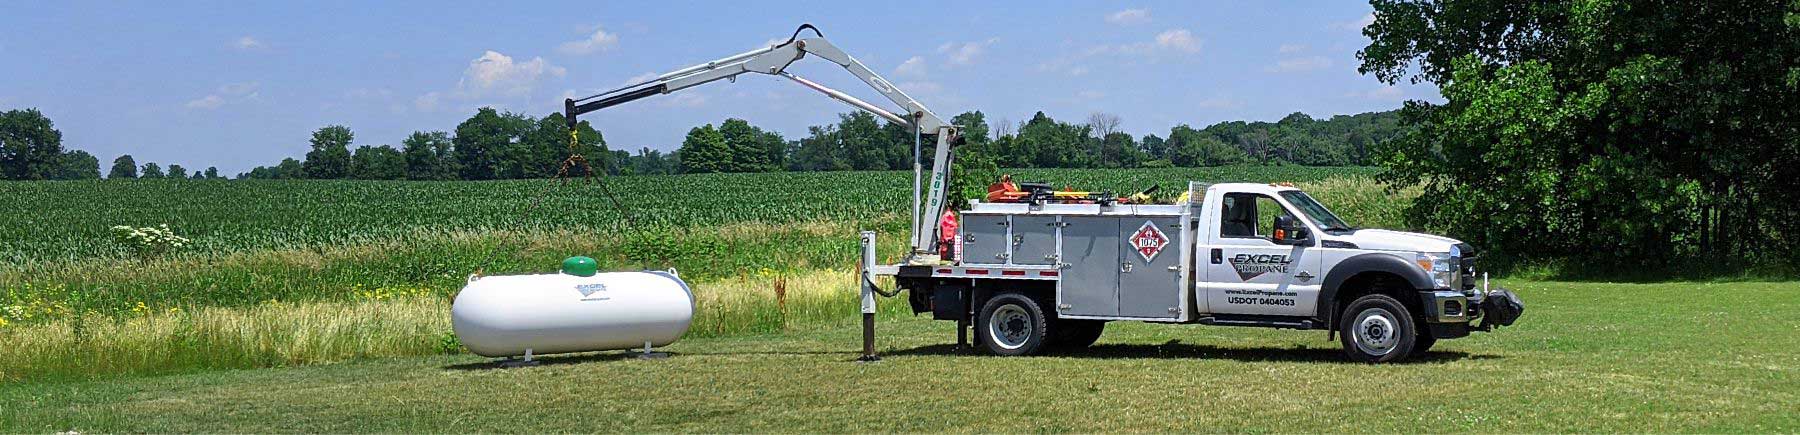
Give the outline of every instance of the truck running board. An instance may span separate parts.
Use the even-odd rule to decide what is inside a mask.
[[[1314,321],[1307,319],[1296,319],[1276,317],[1250,316],[1207,316],[1196,319],[1196,323],[1205,325],[1228,326],[1239,326],[1305,330],[1316,329]]]

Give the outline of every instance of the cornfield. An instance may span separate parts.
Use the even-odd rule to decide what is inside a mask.
[[[609,233],[648,228],[685,228],[750,223],[782,224],[827,221],[903,229],[909,197],[910,172],[826,172],[613,177],[607,185],[628,213],[622,214],[610,204],[600,185],[580,182],[557,183],[540,180],[480,182],[277,181],[180,181],[168,180],[0,183],[0,209],[24,211],[0,215],[0,264],[130,257],[130,249],[112,242],[108,228],[117,225],[144,227],[166,224],[194,242],[188,252],[216,254],[255,249],[292,249],[365,244],[450,232],[561,230]],[[1168,191],[1183,189],[1188,181],[1316,181],[1336,176],[1373,174],[1372,168],[1243,167],[1116,170],[1090,169],[1031,169],[1014,171],[1016,178],[1125,194],[1158,184]]]

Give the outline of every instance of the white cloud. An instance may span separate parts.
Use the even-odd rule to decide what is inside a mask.
[[[913,56],[894,69],[895,76],[901,76],[922,77],[926,76],[927,70],[925,59],[921,56]]]
[[[239,38],[231,44],[232,46],[241,50],[250,50],[263,48],[267,47],[264,43],[253,37],[247,35]]]
[[[249,97],[253,98],[259,95],[258,91],[259,83],[255,82],[241,82],[226,84],[221,86],[216,90],[221,94],[237,97]]]
[[[420,96],[415,99],[413,104],[416,109],[420,111],[432,111],[439,107],[442,99],[442,93],[433,91]]]
[[[1108,15],[1105,20],[1110,23],[1120,25],[1133,25],[1146,23],[1150,21],[1149,9],[1143,8],[1128,8]]]
[[[1340,30],[1359,31],[1375,22],[1376,18],[1373,11],[1356,20],[1331,24],[1329,28],[1335,30]]]
[[[496,51],[488,50],[468,64],[454,88],[447,91],[433,91],[420,95],[413,100],[413,106],[420,111],[428,111],[446,107],[446,103],[475,103],[481,105],[496,105],[495,99],[530,97],[547,78],[566,75],[566,68],[553,65],[541,57],[535,57],[527,61],[521,61]]]
[[[1301,52],[1306,50],[1308,46],[1301,44],[1282,44],[1277,51],[1280,54],[1289,54]]]
[[[1156,38],[1156,42],[1158,46],[1177,50],[1189,53],[1194,53],[1199,51],[1203,41],[1196,39],[1187,29],[1172,29],[1159,34]]]
[[[948,55],[948,63],[954,65],[967,65],[974,62],[985,53],[987,47],[997,42],[997,38],[990,38],[986,40],[961,43],[944,43],[938,49],[938,53]]]
[[[184,105],[188,108],[193,109],[202,109],[204,110],[215,109],[222,106],[225,102],[223,98],[217,95],[208,95],[201,98],[189,101]]]
[[[1347,97],[1359,98],[1382,101],[1400,101],[1405,99],[1405,94],[1404,90],[1397,86],[1390,85],[1363,92],[1352,92],[1345,95]]]
[[[259,98],[259,82],[241,82],[222,85],[217,88],[215,93],[209,94],[203,97],[186,102],[184,106],[190,109],[198,109],[207,110],[219,108],[232,100],[247,100]]]
[[[1330,67],[1332,64],[1331,60],[1323,56],[1311,56],[1298,58],[1282,59],[1275,64],[1265,68],[1265,71],[1278,73],[1311,71]]]
[[[563,43],[558,47],[558,51],[570,55],[585,55],[607,50],[617,44],[619,38],[616,33],[610,33],[597,26],[595,30],[585,39]]]
[[[471,61],[458,85],[460,90],[472,97],[497,96],[515,97],[526,95],[546,76],[560,77],[566,73],[566,69],[552,65],[539,56],[524,62],[515,62],[514,58],[495,51],[489,50],[476,59]]]

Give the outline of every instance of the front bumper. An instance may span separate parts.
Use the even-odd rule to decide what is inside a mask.
[[[1501,288],[1484,293],[1477,291],[1468,294],[1449,290],[1420,291],[1424,320],[1435,336],[1446,338],[1465,336],[1469,330],[1488,331],[1499,326],[1512,325],[1522,314],[1524,307],[1517,295],[1508,290]],[[1474,324],[1479,319],[1480,325]]]

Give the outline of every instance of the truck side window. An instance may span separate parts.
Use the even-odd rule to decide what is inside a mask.
[[[1250,193],[1230,193],[1223,196],[1220,232],[1220,237],[1249,238],[1268,238],[1273,232],[1273,226],[1276,216],[1291,214],[1270,196]]]

